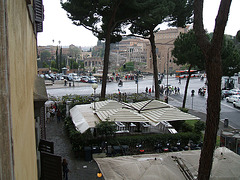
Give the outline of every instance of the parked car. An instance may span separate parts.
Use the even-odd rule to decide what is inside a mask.
[[[240,95],[233,95],[226,98],[226,100],[227,102],[231,102],[232,103],[240,100]]]
[[[82,76],[80,82],[84,82],[87,83],[89,79],[89,77],[87,76]]]
[[[240,90],[238,89],[231,89],[230,92],[232,95],[240,95]]]
[[[88,83],[97,83],[97,81],[95,77],[94,76],[90,76],[88,80]]]
[[[236,107],[240,108],[240,100],[233,102],[233,106]]]
[[[229,90],[222,90],[222,99],[230,96],[233,95],[231,91]]]

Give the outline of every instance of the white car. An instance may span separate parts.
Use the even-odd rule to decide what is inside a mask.
[[[233,106],[236,107],[240,108],[240,100],[238,101],[233,102]]]
[[[231,102],[232,103],[240,100],[240,95],[231,95],[233,96],[226,97],[226,101],[229,102]]]

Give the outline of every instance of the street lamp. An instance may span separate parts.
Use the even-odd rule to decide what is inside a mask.
[[[170,62],[169,54],[169,50],[174,47],[170,47],[168,48],[167,57],[167,96],[165,101],[166,101],[167,104],[168,102],[168,97],[169,89],[168,84],[168,80],[169,66],[169,60]]]
[[[98,84],[94,83],[93,85],[92,83],[92,87],[94,91],[94,105],[93,109],[95,110],[95,99],[96,89],[98,88]]]

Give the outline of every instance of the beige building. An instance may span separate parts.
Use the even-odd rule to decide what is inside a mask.
[[[0,77],[1,81],[0,92],[0,103],[1,101],[0,111],[0,180],[35,180],[39,179],[38,167],[37,144],[35,127],[36,105],[34,108],[34,87],[37,71],[36,61],[37,63],[37,32],[42,32],[43,11],[42,0],[0,0]],[[43,96],[42,100],[44,101],[46,97]]]
[[[188,28],[174,28],[176,29],[172,29],[162,30],[156,33],[155,36],[156,50],[157,58],[158,72],[161,73],[167,73],[167,68],[169,73],[173,73],[176,71],[175,70],[179,69],[179,66],[173,62],[173,58],[174,58],[171,53],[171,52],[174,47],[174,42],[181,32],[182,33],[186,33],[188,30]],[[153,65],[152,60],[151,47],[149,42],[148,46],[147,57],[147,71],[149,72],[153,72]]]
[[[84,68],[89,71],[92,71],[95,67],[95,70],[99,70],[103,69],[103,60],[99,57],[89,57],[85,59],[84,60]]]

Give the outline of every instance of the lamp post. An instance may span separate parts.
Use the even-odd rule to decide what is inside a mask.
[[[169,54],[169,50],[174,47],[170,47],[168,48],[167,57],[167,96],[165,102],[168,103],[168,97],[169,89],[168,84],[168,80],[169,66],[169,60],[170,62]]]
[[[95,99],[96,89],[98,88],[98,84],[94,83],[93,85],[92,83],[92,87],[94,91],[94,105],[93,109],[95,110]]]

